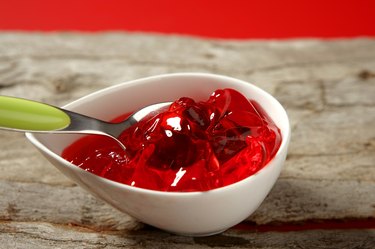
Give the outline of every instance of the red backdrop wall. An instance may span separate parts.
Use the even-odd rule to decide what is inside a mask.
[[[43,31],[75,30],[82,31],[97,31],[120,30],[186,34],[206,37],[229,38],[291,38],[310,37],[329,38],[367,36],[375,37],[375,0],[312,0],[308,1],[282,0],[191,0],[185,1],[179,0],[73,0],[0,0],[0,30]]]

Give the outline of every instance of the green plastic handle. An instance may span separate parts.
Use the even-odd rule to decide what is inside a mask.
[[[60,130],[65,128],[69,125],[71,121],[69,116],[62,110],[52,106],[42,103],[24,99],[4,96],[0,96],[0,127],[11,129],[29,131],[51,131]]]

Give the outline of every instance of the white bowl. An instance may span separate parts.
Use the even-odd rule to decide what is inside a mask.
[[[265,110],[281,130],[282,138],[282,143],[275,157],[262,169],[254,175],[232,185],[204,192],[190,192],[180,193],[155,191],[133,187],[102,178],[83,170],[63,159],[60,155],[65,148],[81,136],[77,135],[36,134],[26,133],[27,137],[45,157],[63,173],[75,182],[94,195],[120,210],[136,218],[145,223],[173,233],[194,236],[203,236],[219,233],[241,222],[256,210],[265,198],[278,178],[286,157],[290,136],[290,128],[287,114],[278,101],[266,92],[251,84],[237,79],[219,75],[196,73],[180,73],[155,76],[127,82],[104,89],[84,97],[65,106],[64,108],[106,120],[110,120],[124,113],[136,110],[144,106],[159,102],[172,101],[184,96],[192,97],[196,100],[206,100],[214,90],[222,88],[234,88],[249,98],[257,101]]]

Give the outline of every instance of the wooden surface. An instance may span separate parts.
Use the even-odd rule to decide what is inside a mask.
[[[233,41],[207,40],[185,37],[118,33],[76,34],[0,33],[0,94],[28,98],[58,105],[62,105],[101,88],[125,81],[162,73],[193,71],[224,74],[252,82],[274,95],[286,108],[292,124],[292,139],[287,160],[280,178],[261,207],[243,223],[219,235],[203,238],[195,238],[176,236],[142,224],[96,199],[66,178],[44,159],[25,138],[23,134],[0,131],[0,248],[359,248],[374,248],[375,238],[375,40],[364,39],[322,41],[318,40],[266,41]]]

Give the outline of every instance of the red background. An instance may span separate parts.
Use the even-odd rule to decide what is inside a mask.
[[[375,0],[302,0],[298,1],[288,0],[215,0],[135,0],[129,1],[123,0],[0,0],[0,30],[41,31],[105,31],[120,30],[186,34],[206,37],[229,38],[301,38],[309,37],[330,38],[368,36],[375,37]]]

